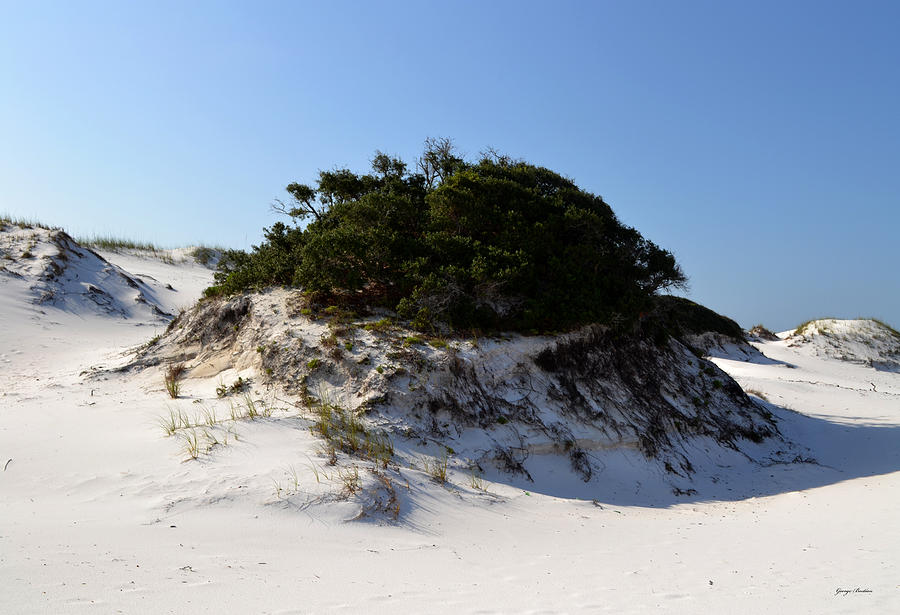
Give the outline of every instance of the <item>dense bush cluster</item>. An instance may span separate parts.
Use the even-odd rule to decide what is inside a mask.
[[[208,295],[228,294],[273,285],[287,285],[350,300],[394,309],[420,326],[442,324],[451,328],[557,329],[633,316],[645,310],[657,290],[684,282],[684,276],[672,255],[641,236],[636,230],[620,223],[608,204],[553,171],[490,152],[474,164],[457,157],[449,140],[427,140],[425,152],[412,173],[401,160],[377,153],[371,174],[358,175],[346,169],[320,172],[317,187],[289,184],[290,203],[278,203],[277,208],[292,218],[292,224],[277,223],[265,230],[265,241],[250,252],[226,251]]]
[[[744,332],[738,323],[703,306],[681,297],[664,295],[656,298],[651,320],[669,333],[680,338],[686,335],[700,335],[706,333],[717,333],[739,342],[744,340]]]

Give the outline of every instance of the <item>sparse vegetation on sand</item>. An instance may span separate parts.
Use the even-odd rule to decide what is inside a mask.
[[[835,317],[823,317],[805,321],[795,328],[790,336],[800,336],[808,333],[811,326],[817,324],[819,331],[825,333],[829,333],[829,325],[824,321],[830,321],[841,320]],[[859,317],[853,320],[860,321],[869,321],[875,324],[893,337],[900,339],[900,332],[884,321],[877,318],[869,317]]]
[[[164,373],[164,382],[166,390],[170,397],[174,399],[178,397],[181,389],[180,381],[183,376],[186,369],[185,365],[182,363],[168,365]]]
[[[394,456],[394,449],[390,439],[386,434],[374,431],[365,425],[358,413],[330,402],[324,401],[312,408],[316,418],[312,428],[313,433],[325,439],[328,455],[333,458],[334,452],[339,451],[371,461],[385,468]]]
[[[246,391],[251,383],[251,380],[239,376],[231,385],[227,385],[223,382],[220,382],[216,388],[216,393],[219,398],[223,398],[233,394],[242,393]]]
[[[126,249],[153,252],[161,252],[163,249],[150,242],[134,240],[108,235],[94,235],[85,237],[77,237],[76,241],[81,244],[92,248],[106,250],[121,250]]]
[[[21,229],[36,228],[47,230],[60,230],[62,227],[47,225],[39,221],[32,219],[19,217],[4,213],[5,214],[0,214],[0,227],[9,226],[14,226]]]
[[[211,265],[225,250],[224,248],[216,246],[210,246],[200,245],[191,250],[190,255],[196,262],[202,265]]]
[[[750,336],[756,337],[763,340],[770,341],[776,341],[779,339],[777,335],[767,328],[762,324],[756,324],[748,332]]]
[[[446,483],[448,479],[449,453],[445,450],[440,457],[435,459],[423,458],[423,467],[426,473],[435,481],[440,484]]]
[[[92,235],[77,238],[78,243],[91,248],[100,250],[117,251],[130,250],[150,253],[157,258],[173,265],[175,260],[171,254],[171,250],[160,246],[151,242],[136,240],[109,235]],[[220,255],[225,252],[225,248],[214,246],[198,245],[186,253],[198,263],[205,266],[214,264]]]
[[[208,453],[216,446],[226,446],[231,441],[239,440],[236,424],[242,421],[252,421],[263,418],[271,418],[275,409],[272,404],[245,394],[237,401],[229,400],[229,411],[227,415],[218,414],[215,407],[199,402],[199,408],[193,412],[189,412],[182,408],[169,406],[166,414],[159,417],[157,423],[167,437],[174,436],[182,441],[184,451],[189,459],[197,459],[201,454]]]
[[[826,317],[816,318],[805,321],[796,327],[794,331],[790,335],[791,337],[803,335],[809,333],[812,325],[819,324],[819,331],[822,333],[829,333],[829,326],[823,321],[829,321],[840,320],[833,316],[824,316]]]
[[[868,318],[880,326],[884,329],[891,335],[896,338],[900,339],[900,331],[892,327],[892,326],[881,320],[876,318]]]

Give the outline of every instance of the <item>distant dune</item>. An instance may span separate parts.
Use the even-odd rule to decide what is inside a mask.
[[[810,321],[789,332],[782,334],[791,346],[816,355],[869,366],[881,371],[900,372],[900,334],[885,323],[872,319],[840,320],[831,318]]]

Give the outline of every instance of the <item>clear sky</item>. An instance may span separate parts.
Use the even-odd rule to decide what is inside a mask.
[[[749,326],[761,322],[774,329],[787,329],[808,318],[876,316],[900,327],[900,2],[669,2],[500,2],[47,2],[0,2],[0,212],[66,227],[73,234],[110,234],[172,246],[200,242],[245,248],[260,241],[261,229],[277,219],[268,207],[290,181],[314,181],[318,170],[343,166],[363,172],[376,148],[412,161],[426,136],[449,136],[471,157],[487,146],[561,172],[608,201],[622,220],[676,255],[691,280],[690,297]]]

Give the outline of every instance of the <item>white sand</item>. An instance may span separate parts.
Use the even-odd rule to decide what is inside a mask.
[[[124,319],[30,304],[27,288],[3,277],[0,286],[0,466],[0,514],[0,613],[154,613],[467,612],[900,613],[900,524],[900,374],[849,363],[783,341],[757,345],[775,364],[714,360],[745,388],[766,395],[785,435],[808,447],[821,464],[721,468],[719,485],[698,485],[699,496],[677,498],[652,480],[634,487],[656,506],[630,506],[603,487],[604,475],[560,498],[541,494],[518,481],[491,475],[487,494],[471,488],[465,475],[454,474],[448,487],[437,485],[421,472],[406,469],[398,524],[348,519],[359,511],[349,502],[321,502],[337,478],[315,480],[311,467],[324,468],[309,430],[287,420],[240,421],[228,445],[188,462],[182,441],[164,435],[156,422],[171,408],[195,409],[192,398],[215,398],[215,381],[185,383],[187,399],[168,400],[159,370],[105,375],[99,381],[81,373],[95,366],[124,364],[123,350],[163,332],[166,324],[137,317]],[[124,269],[176,289],[159,295],[167,312],[192,302],[212,277],[206,268],[131,255],[105,255]],[[638,459],[610,457],[609,475],[651,475]]]

